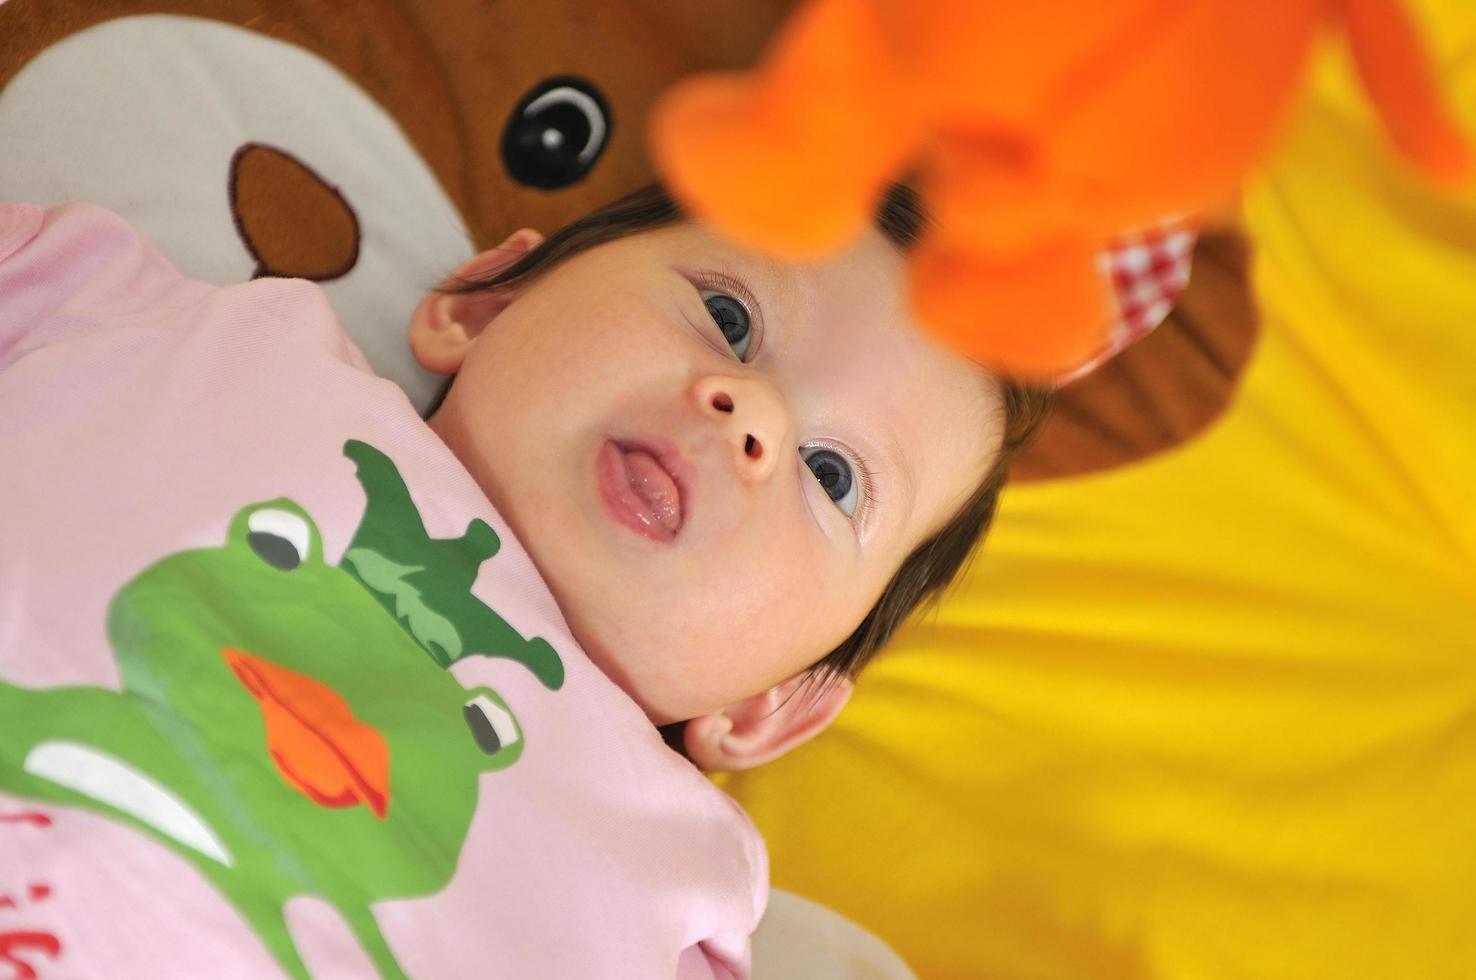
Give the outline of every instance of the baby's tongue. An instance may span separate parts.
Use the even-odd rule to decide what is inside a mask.
[[[630,487],[646,506],[640,516],[647,524],[659,524],[674,533],[681,525],[680,501],[679,492],[670,476],[649,453],[638,450],[627,450],[624,455],[627,473]]]

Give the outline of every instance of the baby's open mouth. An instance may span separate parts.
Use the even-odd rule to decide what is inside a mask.
[[[653,540],[671,541],[683,524],[682,490],[673,470],[680,465],[673,452],[632,442],[607,440],[601,448],[597,462],[598,479],[601,497],[606,506],[620,523]]]

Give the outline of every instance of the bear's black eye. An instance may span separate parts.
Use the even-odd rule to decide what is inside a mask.
[[[504,163],[511,175],[522,184],[545,189],[557,189],[577,182],[590,171],[610,139],[612,120],[608,104],[598,89],[586,80],[572,76],[556,76],[544,80],[528,92],[514,109],[505,126],[501,144]]]

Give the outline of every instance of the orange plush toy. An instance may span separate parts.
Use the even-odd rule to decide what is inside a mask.
[[[652,145],[658,168],[691,211],[744,245],[800,259],[836,249],[863,229],[888,182],[912,171],[937,223],[910,260],[914,306],[923,322],[945,339],[993,369],[1021,378],[1057,378],[1098,350],[1111,317],[1110,292],[1097,264],[1105,241],[1126,229],[1213,207],[1234,196],[1241,179],[1270,146],[1319,30],[1341,24],[1349,36],[1365,86],[1397,148],[1432,175],[1450,181],[1465,179],[1473,167],[1469,149],[1444,111],[1412,25],[1396,0],[811,0],[798,10],[755,73],[691,77],[672,90],[652,116]]]

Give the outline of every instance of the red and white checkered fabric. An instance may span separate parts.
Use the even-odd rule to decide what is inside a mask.
[[[1081,377],[1153,330],[1163,321],[1187,286],[1196,234],[1185,221],[1172,221],[1114,240],[1101,256],[1101,268],[1112,284],[1117,306],[1117,315],[1104,346],[1086,362],[1054,380],[1058,386]]]

